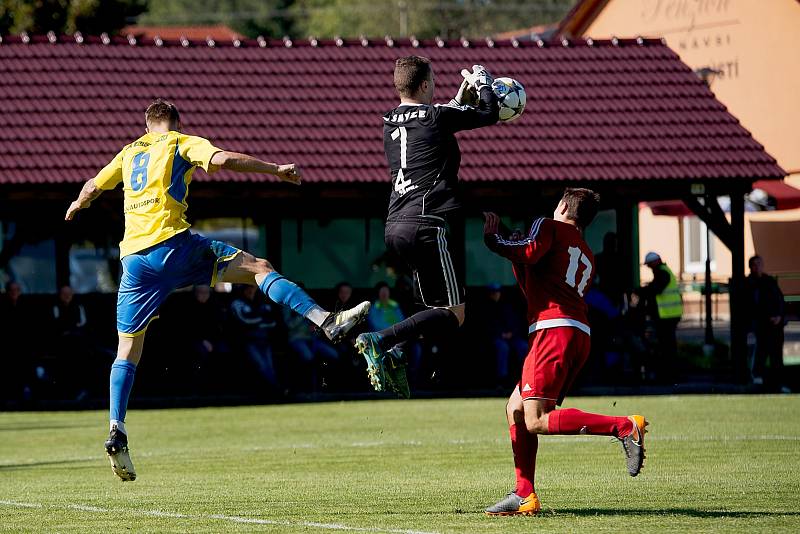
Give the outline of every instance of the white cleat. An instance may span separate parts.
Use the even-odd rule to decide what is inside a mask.
[[[109,438],[105,443],[105,447],[113,472],[117,476],[123,481],[132,481],[136,479],[136,472],[130,457],[129,452],[127,436],[115,426],[113,426],[110,433]]]
[[[330,314],[321,326],[322,330],[329,339],[334,342],[341,341],[350,331],[367,317],[371,304],[369,301],[364,301],[350,309]]]

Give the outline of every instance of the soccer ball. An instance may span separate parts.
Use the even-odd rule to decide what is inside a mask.
[[[494,80],[491,87],[498,98],[500,108],[499,113],[499,117],[500,121],[507,122],[513,121],[522,115],[526,104],[526,93],[524,88],[520,82],[511,78],[505,77],[501,77]]]

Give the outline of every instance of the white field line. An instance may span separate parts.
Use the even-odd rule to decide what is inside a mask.
[[[453,439],[440,442],[427,442],[414,440],[406,441],[381,440],[344,443],[329,442],[323,443],[313,443],[263,445],[239,449],[248,452],[256,452],[301,449],[318,449],[367,448],[393,446],[401,446],[412,447],[452,445],[507,444],[508,438],[496,438],[460,439]],[[760,441],[800,441],[800,435],[732,435],[712,436],[682,435],[664,435],[654,434],[650,431],[647,437],[647,441],[698,442],[737,442]],[[548,442],[591,442],[592,436],[580,435],[542,435],[541,438]]]
[[[310,443],[246,447],[238,449],[247,452],[272,451],[298,449],[363,448],[394,446],[404,446],[413,447],[442,445],[442,443],[428,443],[417,441],[387,441],[380,441],[341,443]],[[663,435],[648,433],[647,442],[731,442],[770,441],[800,441],[800,435],[740,435],[704,436],[692,435]],[[462,439],[448,440],[443,443],[448,445],[507,444],[508,438],[485,438],[483,439]],[[579,435],[574,436],[570,435],[556,436],[545,435],[540,437],[547,442],[572,442],[591,443],[593,436]],[[0,468],[9,467],[21,468],[38,466],[38,461],[31,459],[16,462],[0,461]],[[98,461],[102,456],[88,456],[86,457],[70,457],[59,460],[67,462],[89,462]],[[169,456],[170,453],[137,452],[135,457],[156,457]],[[57,463],[53,461],[48,464]]]
[[[438,533],[401,529],[395,529],[372,527],[357,527],[334,523],[323,523],[307,521],[297,521],[262,519],[218,514],[191,515],[157,510],[141,511],[134,510],[129,513],[142,516],[191,520],[210,520],[225,521],[234,523],[313,528],[324,530],[393,534],[436,534]],[[113,510],[105,508],[79,504],[53,505],[45,505],[41,503],[33,503],[4,500],[0,500],[0,506],[19,508],[40,509],[44,508],[53,509],[65,509],[93,513],[113,513],[118,514],[120,510]]]

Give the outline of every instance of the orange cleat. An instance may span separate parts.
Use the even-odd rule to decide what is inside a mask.
[[[535,491],[525,498],[518,496],[513,490],[504,498],[492,506],[486,509],[485,514],[491,516],[531,515],[536,515],[541,509],[541,504]]]
[[[633,423],[633,431],[625,437],[619,438],[626,457],[626,461],[629,474],[634,477],[638,475],[643,466],[645,455],[644,437],[647,432],[646,428],[650,423],[641,415],[632,415],[627,418]]]

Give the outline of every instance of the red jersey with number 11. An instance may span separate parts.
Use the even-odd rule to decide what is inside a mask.
[[[515,276],[527,300],[528,309],[529,333],[548,328],[567,326],[574,327],[590,334],[587,317],[587,306],[583,298],[591,283],[594,270],[594,257],[578,229],[572,225],[546,218],[535,220],[527,237],[517,240],[508,240],[497,234],[485,235],[485,242],[492,251],[512,261]]]

